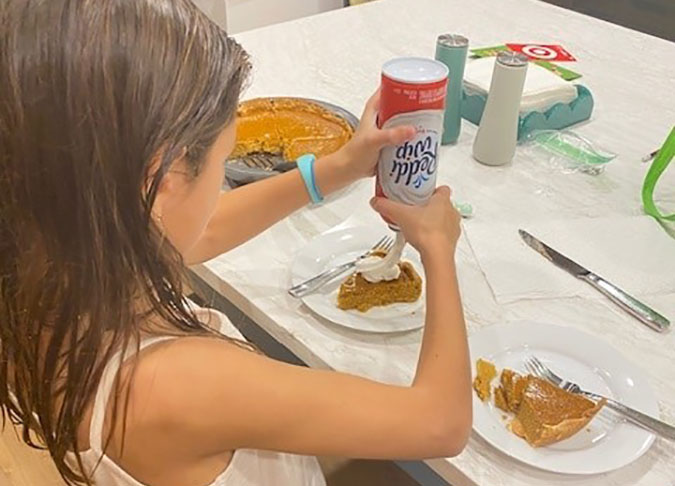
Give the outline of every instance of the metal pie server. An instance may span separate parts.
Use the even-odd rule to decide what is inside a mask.
[[[560,268],[593,286],[625,311],[649,327],[659,332],[663,332],[669,329],[671,323],[668,319],[606,280],[578,264],[547,245],[529,233],[521,229],[519,233],[525,243]]]

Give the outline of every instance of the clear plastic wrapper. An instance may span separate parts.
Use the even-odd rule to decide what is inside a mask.
[[[597,175],[603,172],[606,165],[615,158],[617,155],[599,147],[594,143],[570,130],[542,130],[530,133],[522,143],[521,152],[532,159],[545,162],[551,166],[568,173],[581,172],[593,175]]]

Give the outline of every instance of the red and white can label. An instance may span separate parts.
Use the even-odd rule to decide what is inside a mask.
[[[378,126],[385,128],[407,125],[416,127],[416,134],[414,138],[399,145],[386,147],[381,151],[376,175],[376,195],[411,205],[424,205],[435,191],[438,165],[438,151],[443,129],[443,117],[447,84],[447,70],[443,70],[444,66],[431,65],[429,69],[436,76],[426,76],[432,79],[415,79],[420,70],[414,63],[435,63],[436,61],[420,59],[409,59],[413,69],[403,69],[403,74],[410,72],[410,81],[400,76],[394,80],[383,68],[380,108],[378,119]],[[395,60],[401,64],[407,60]]]
[[[436,185],[436,174],[438,166],[438,147],[442,134],[443,111],[438,110],[423,110],[396,115],[383,124],[384,128],[406,125],[413,125],[418,129],[414,138],[401,145],[385,147],[381,152],[377,175],[379,184],[377,194],[410,205],[424,205],[434,192]]]

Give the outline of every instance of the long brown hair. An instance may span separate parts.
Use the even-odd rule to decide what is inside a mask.
[[[149,312],[167,322],[176,333],[207,333],[186,305],[181,286],[183,262],[171,245],[164,244],[150,212],[160,180],[175,159],[185,152],[195,174],[199,172],[203,156],[223,128],[233,120],[240,92],[249,72],[249,61],[243,49],[187,0],[1,0],[0,5],[0,409],[16,423],[23,424],[23,438],[28,444],[47,448],[65,480],[71,484],[90,483],[79,461],[76,467],[66,461],[67,451],[78,451],[78,427],[98,385],[103,368],[116,350],[138,342],[144,317],[134,302],[149,302]],[[161,160],[152,183],[147,184],[151,163],[161,153]]]

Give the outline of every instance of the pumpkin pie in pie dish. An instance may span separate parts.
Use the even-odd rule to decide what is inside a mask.
[[[312,153],[318,157],[325,156],[338,150],[352,137],[354,130],[346,120],[317,103],[308,100],[293,98],[259,98],[240,103],[237,113],[237,141],[232,156],[239,157],[259,153],[282,155],[285,160],[293,161],[303,154]]]
[[[500,409],[515,416],[508,426],[514,434],[524,439],[533,447],[540,447],[549,445],[571,437],[585,427],[591,421],[604,405],[605,401],[594,402],[580,395],[571,393],[552,384],[547,381],[531,375],[524,376],[505,368],[500,375],[500,384],[494,391],[494,404]]]
[[[416,301],[420,298],[422,291],[422,280],[410,262],[402,261],[397,264],[400,270],[398,277],[391,280],[383,280],[376,282],[369,281],[359,272],[353,274],[341,284],[337,298],[337,306],[343,310],[350,310],[355,309],[361,312],[366,312],[374,307],[385,306],[397,303],[411,303]],[[382,258],[387,254],[383,252],[374,252],[373,255]]]

